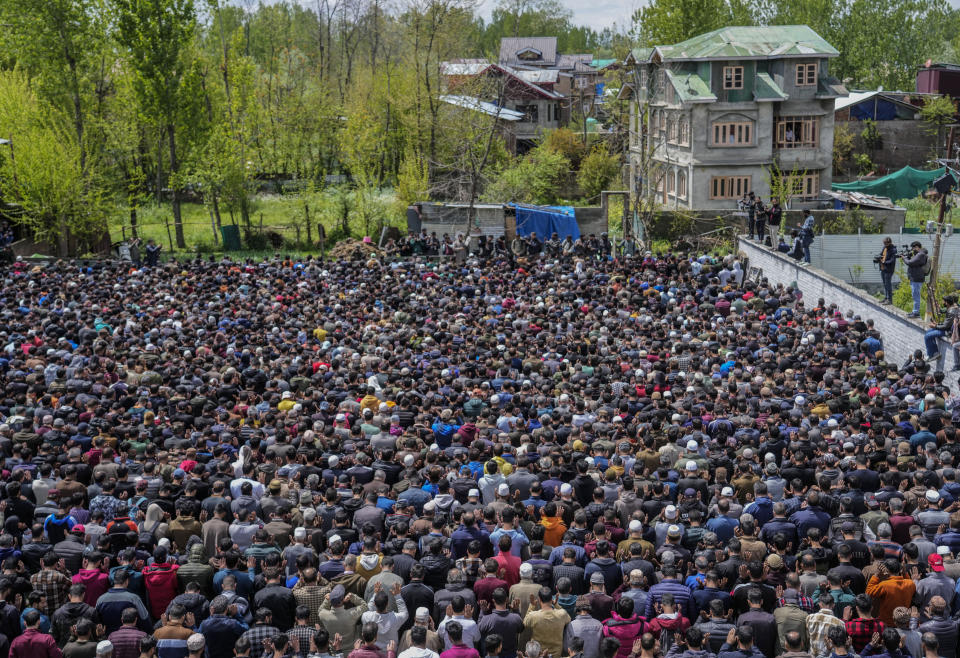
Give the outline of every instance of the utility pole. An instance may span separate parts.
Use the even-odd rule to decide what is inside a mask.
[[[947,199],[950,190],[940,193],[940,199],[934,246],[929,278],[927,282],[927,300],[924,318],[926,324],[933,318],[939,316],[939,310],[936,298],[936,291],[942,244],[943,228]],[[952,153],[955,131],[955,127],[951,126],[947,141],[947,160],[952,162]],[[948,167],[947,175],[953,177]]]

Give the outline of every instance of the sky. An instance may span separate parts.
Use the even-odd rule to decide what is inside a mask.
[[[573,12],[573,20],[575,24],[584,25],[599,30],[610,27],[616,22],[620,28],[629,27],[630,18],[634,10],[643,4],[642,0],[562,0],[564,4]],[[481,13],[487,20],[495,4],[495,0],[483,0]],[[960,2],[960,0],[951,0],[955,2]]]

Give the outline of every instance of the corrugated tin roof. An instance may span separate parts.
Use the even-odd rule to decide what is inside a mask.
[[[558,56],[556,67],[560,69],[571,69],[581,71],[588,71],[592,70],[591,64],[593,57],[591,54],[562,54]]]
[[[804,25],[783,26],[737,26],[727,27],[703,34],[674,45],[657,46],[656,50],[664,60],[741,59],[760,59],[810,56],[814,55],[832,57],[840,53],[808,26]]]
[[[705,102],[716,101],[717,97],[712,93],[708,84],[700,76],[693,72],[668,71],[667,75],[677,94],[682,102]]]
[[[526,81],[536,84],[543,84],[556,83],[559,78],[559,71],[555,69],[535,69],[531,70],[516,70],[516,75]]]
[[[754,96],[756,101],[779,101],[786,100],[788,96],[776,83],[769,74],[764,72],[756,75],[757,79],[754,88]]]
[[[456,95],[441,95],[440,100],[449,104],[457,106],[466,109],[482,112],[491,116],[508,121],[519,121],[523,119],[524,113],[500,107],[492,103],[481,100],[473,97]]]
[[[500,63],[507,64],[516,64],[531,63],[531,61],[518,59],[517,53],[528,48],[533,49],[540,52],[541,56],[535,61],[540,64],[547,65],[555,65],[557,58],[557,37],[506,37],[501,39],[499,58]]]
[[[850,92],[849,96],[835,100],[835,112],[857,104],[868,99],[872,98],[880,92],[875,90],[873,91]]]
[[[442,75],[457,76],[466,76],[478,75],[491,65],[486,59],[458,59],[441,62],[440,67],[440,71]]]

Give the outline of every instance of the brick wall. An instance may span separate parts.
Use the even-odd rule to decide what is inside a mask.
[[[811,308],[821,296],[828,304],[835,303],[844,314],[850,309],[865,319],[872,319],[881,336],[888,361],[900,365],[910,357],[914,350],[923,348],[924,326],[921,321],[907,318],[905,313],[892,306],[882,306],[871,296],[839,279],[814,268],[800,266],[794,259],[746,240],[738,239],[738,249],[748,259],[747,268],[758,267],[771,283],[796,286],[803,294],[806,305]],[[945,341],[941,341],[940,352],[949,356],[942,357],[935,367],[942,369],[960,366],[960,363],[954,363],[952,352]]]

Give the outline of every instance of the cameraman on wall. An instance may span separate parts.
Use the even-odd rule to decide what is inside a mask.
[[[887,305],[892,304],[892,280],[896,265],[897,257],[898,256],[896,247],[890,237],[886,237],[883,241],[883,248],[879,256],[875,257],[874,261],[878,266],[880,271],[884,293],[884,300],[880,303]]]
[[[926,249],[922,248],[922,244],[918,241],[915,241],[910,244],[911,250],[910,255],[900,255],[908,269],[908,273],[913,301],[913,310],[907,317],[915,318],[920,316],[920,310],[922,287],[928,272],[928,262],[929,260]]]

